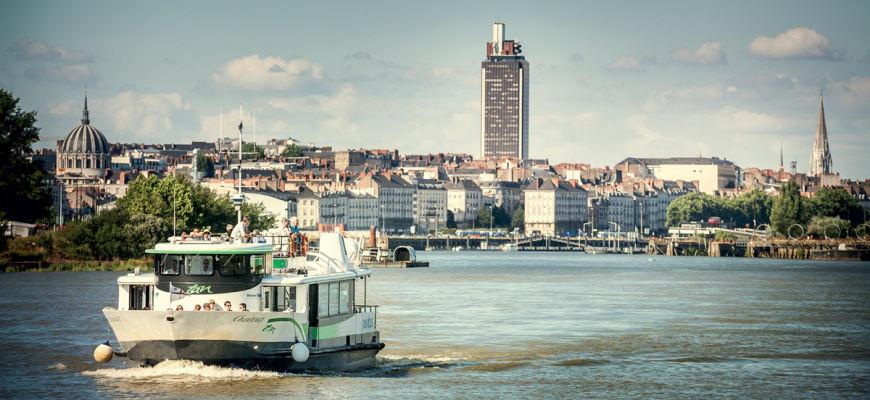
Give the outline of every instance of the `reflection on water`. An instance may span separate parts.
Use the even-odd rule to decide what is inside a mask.
[[[375,269],[368,290],[368,302],[379,305],[378,326],[387,345],[373,370],[327,374],[292,374],[207,366],[186,361],[168,361],[149,368],[116,361],[100,366],[90,357],[95,346],[106,339],[106,323],[99,310],[116,302],[115,272],[5,274],[0,283],[0,332],[6,339],[2,345],[0,393],[23,393],[44,397],[315,397],[339,398],[430,397],[603,397],[608,398],[671,397],[865,397],[870,389],[870,349],[865,338],[870,337],[870,274],[866,263],[731,259],[630,256],[516,252],[422,252],[420,258],[432,260],[430,269]]]

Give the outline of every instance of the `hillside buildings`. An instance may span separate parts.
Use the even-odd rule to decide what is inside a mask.
[[[505,40],[505,24],[496,22],[493,26],[493,41],[487,43],[486,60],[482,62],[481,91],[481,157],[508,158],[529,158],[529,65],[524,56],[520,56],[521,50],[519,43],[511,40]]]

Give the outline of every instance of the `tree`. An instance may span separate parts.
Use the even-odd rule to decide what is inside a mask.
[[[495,207],[494,212],[493,210],[494,225],[498,227],[508,227],[511,222],[511,217],[506,211],[504,205],[499,207]]]
[[[455,229],[457,228],[457,223],[456,225],[454,214],[451,210],[447,210],[446,215],[446,222],[445,224],[446,228],[450,228]]]
[[[796,182],[792,179],[782,186],[779,196],[774,203],[770,218],[774,230],[784,236],[788,235],[788,228],[794,224],[805,224],[808,219],[806,212],[806,201],[801,195]]]
[[[294,144],[290,144],[285,147],[280,154],[280,157],[288,158],[297,157],[301,157],[303,154],[303,149],[299,146]]]
[[[774,198],[763,191],[758,189],[753,190],[742,194],[735,200],[738,206],[745,212],[748,219],[747,223],[751,223],[751,227],[754,228],[762,224],[770,224],[770,214],[773,206]]]
[[[844,189],[835,189],[824,187],[816,192],[812,201],[814,206],[814,215],[821,217],[838,217],[849,222],[853,226],[857,226],[863,222],[863,210],[856,198],[852,196]]]
[[[514,212],[512,218],[511,223],[511,227],[515,228],[524,229],[524,210],[522,206],[523,205],[519,205]]]
[[[700,221],[711,216],[717,216],[719,207],[713,197],[704,193],[692,193],[680,197],[672,202],[668,207],[667,212],[667,225],[670,227],[676,227],[684,223],[696,221]]]
[[[260,146],[256,146],[256,144],[252,142],[244,143],[242,148],[243,154],[243,159],[260,159],[264,157],[264,150]]]
[[[7,219],[29,222],[48,222],[51,216],[52,199],[51,192],[43,187],[45,176],[44,168],[41,161],[31,163],[23,155],[32,152],[31,145],[39,140],[39,128],[35,127],[36,119],[36,111],[24,112],[18,105],[19,99],[13,97],[11,93],[0,89],[0,139],[0,200],[0,211],[4,211]]]
[[[213,178],[215,170],[214,163],[211,157],[200,153],[196,158],[197,172],[202,172],[204,177],[209,178]]]
[[[167,221],[171,226],[173,219],[173,200],[178,233],[189,231],[195,228],[209,228],[215,233],[223,231],[227,224],[235,225],[237,221],[237,213],[228,194],[219,195],[207,187],[195,184],[181,176],[159,179],[153,175],[147,178],[140,175],[130,186],[125,196],[118,200],[118,204],[134,216],[142,214],[155,216]],[[274,216],[264,214],[265,206],[260,203],[252,203],[244,202],[242,208],[243,215],[250,215],[252,222],[251,229],[270,229],[276,220]]]
[[[492,215],[488,207],[482,207],[478,209],[476,218],[478,226],[482,228],[488,228],[492,221]]]

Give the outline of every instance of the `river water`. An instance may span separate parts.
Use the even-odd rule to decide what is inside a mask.
[[[379,304],[378,325],[387,348],[380,353],[377,368],[360,372],[321,375],[277,373],[205,366],[189,362],[166,362],[146,369],[116,359],[105,365],[94,362],[94,347],[107,339],[107,323],[99,310],[117,304],[116,272],[11,273],[0,277],[0,398],[192,398],[201,397],[236,398],[298,397],[309,398],[710,398],[870,398],[870,263],[728,258],[642,256],[531,252],[419,252],[419,258],[432,261],[429,269],[375,269],[369,284],[369,303]]]

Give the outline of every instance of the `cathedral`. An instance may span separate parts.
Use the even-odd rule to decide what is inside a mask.
[[[74,174],[86,178],[101,178],[106,174],[106,169],[111,167],[111,156],[109,152],[110,146],[104,135],[97,129],[90,125],[89,113],[87,105],[87,93],[85,93],[83,114],[81,120],[82,124],[72,130],[65,138],[59,146],[57,152],[57,175],[65,174],[70,175]]]
[[[823,99],[821,99],[817,126],[815,136],[813,150],[811,156],[808,177],[821,176],[833,174],[832,165],[832,159],[829,147],[824,112]]]

